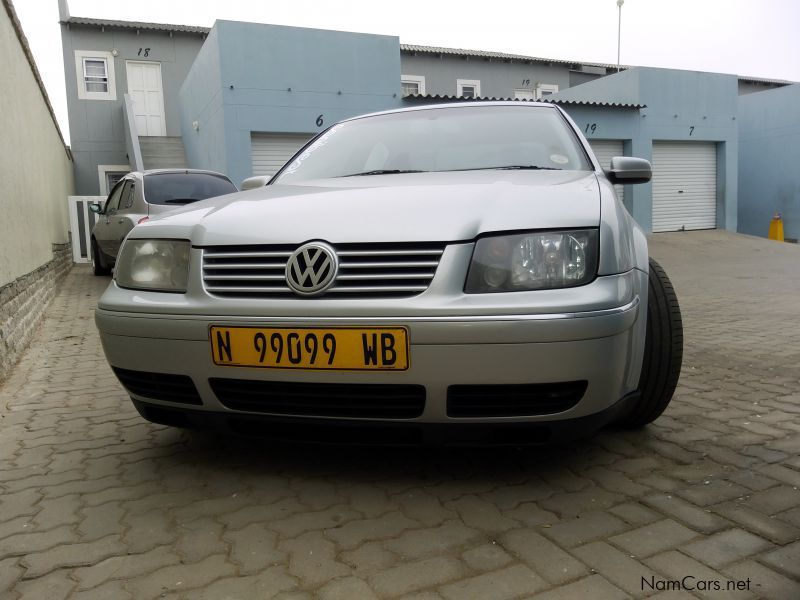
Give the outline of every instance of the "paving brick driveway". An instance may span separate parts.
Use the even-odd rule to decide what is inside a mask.
[[[652,252],[671,274],[682,303],[687,336],[684,367],[676,398],[663,417],[642,432],[607,431],[588,441],[544,449],[470,450],[380,450],[278,447],[149,425],[138,416],[104,361],[93,321],[93,307],[107,280],[94,278],[84,266],[74,268],[32,347],[0,390],[0,598],[344,598],[615,598],[619,597],[800,598],[800,247],[720,232],[653,235]],[[750,589],[734,593],[726,590],[728,580]],[[669,582],[680,580],[693,592],[678,592]]]

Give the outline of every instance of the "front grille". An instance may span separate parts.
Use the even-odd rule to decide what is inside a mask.
[[[583,396],[588,385],[587,381],[557,383],[510,385],[457,385],[449,386],[447,400],[447,416],[466,418],[532,416],[553,414],[567,410],[575,406]]]
[[[411,419],[422,415],[425,403],[425,387],[418,385],[377,384],[335,384],[291,383],[219,378],[210,378],[209,384],[223,406],[236,410],[271,414],[328,417]]]
[[[339,268],[334,284],[321,296],[327,298],[385,298],[414,296],[426,290],[435,273],[445,246],[444,242],[426,243],[339,244],[334,247],[339,259]],[[273,245],[269,246],[222,246],[208,247],[203,250],[203,279],[206,290],[215,296],[242,298],[284,298],[294,294],[284,278],[287,260],[298,246]]]
[[[159,373],[135,371],[112,367],[115,374],[124,387],[131,393],[140,396],[153,399],[180,403],[198,405],[202,404],[199,394],[191,378],[187,376]]]

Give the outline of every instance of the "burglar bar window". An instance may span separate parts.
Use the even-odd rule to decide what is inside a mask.
[[[415,95],[419,94],[419,83],[413,82],[404,81],[402,84],[402,90],[403,96]]]
[[[97,58],[87,58],[83,59],[84,81],[86,92],[99,92],[103,93],[108,92],[108,77],[106,60]]]
[[[457,96],[469,99],[475,99],[481,96],[480,80],[475,80],[457,79]]]

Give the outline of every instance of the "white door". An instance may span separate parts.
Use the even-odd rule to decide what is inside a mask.
[[[662,141],[653,143],[652,216],[652,230],[655,232],[702,229],[712,229],[716,227],[716,179],[717,171],[716,148],[715,143],[695,142],[670,142]]]
[[[624,156],[623,149],[623,144],[622,140],[589,140],[590,145],[603,169],[609,169],[611,158],[618,156]],[[623,200],[623,195],[624,187],[621,185],[614,185],[619,200]]]
[[[313,136],[309,134],[289,134],[251,133],[251,151],[253,175],[272,176]]]
[[[132,99],[137,131],[139,136],[166,136],[164,103],[160,62],[145,62],[127,61],[127,72],[128,92]]]

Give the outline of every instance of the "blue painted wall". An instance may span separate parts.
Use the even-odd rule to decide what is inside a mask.
[[[632,104],[644,105],[635,119],[630,118],[633,112],[599,106],[563,106],[589,139],[623,139],[626,154],[652,160],[652,143],[659,140],[716,142],[718,171],[717,184],[717,227],[737,231],[737,146],[738,142],[737,113],[738,78],[734,75],[651,68],[635,68],[579,85],[554,95],[554,99]],[[652,184],[629,186],[626,192],[626,204],[639,224],[649,232],[652,225]],[[585,129],[586,124],[596,124],[594,131]]]
[[[739,97],[739,232],[767,237],[770,220],[775,212],[782,213],[785,237],[797,240],[800,235],[800,143],[800,84],[789,86]]]
[[[315,134],[336,121],[360,114],[398,107],[401,103],[399,39],[395,37],[217,20],[181,89],[182,129],[189,164],[193,167],[211,168],[227,173],[236,184],[252,174],[250,146],[251,132],[297,133]],[[198,121],[198,131],[192,128],[193,121]],[[316,124],[321,114],[322,125]]]

